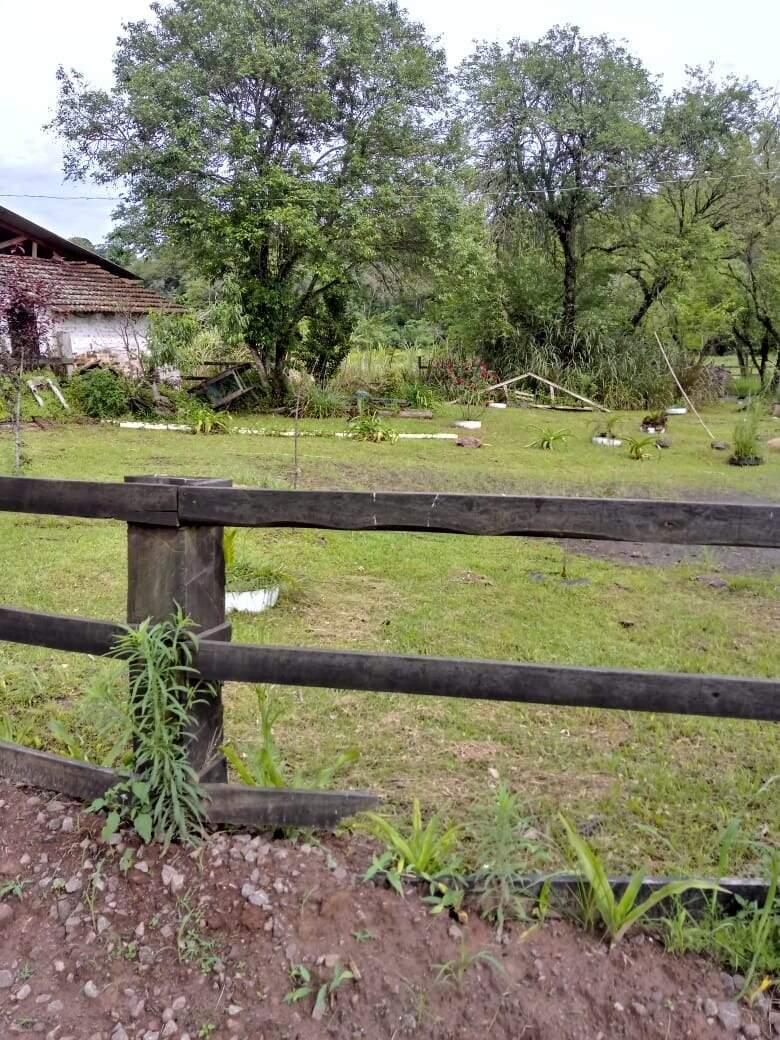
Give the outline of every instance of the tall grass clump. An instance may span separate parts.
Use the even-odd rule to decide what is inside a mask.
[[[655,343],[635,336],[601,331],[586,331],[578,333],[573,344],[564,343],[562,330],[552,326],[539,335],[514,338],[485,350],[486,359],[505,379],[526,372],[532,372],[616,410],[628,410],[667,405],[676,397],[676,387]],[[686,367],[686,358],[672,357],[675,369]],[[573,360],[567,364],[562,361],[569,347]]]

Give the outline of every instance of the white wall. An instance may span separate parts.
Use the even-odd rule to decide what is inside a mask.
[[[144,315],[92,314],[74,314],[70,315],[58,315],[55,320],[55,336],[58,341],[57,346],[48,348],[47,353],[66,353],[68,339],[73,358],[93,358],[119,365],[124,371],[138,370],[140,356],[146,351],[149,328],[148,316]]]

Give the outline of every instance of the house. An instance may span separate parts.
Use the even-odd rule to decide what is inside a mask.
[[[53,342],[41,343],[41,354],[66,366],[96,362],[110,363],[127,371],[137,370],[148,341],[150,311],[179,311],[177,306],[150,289],[131,271],[38,225],[0,205],[0,282],[14,270],[28,273],[44,287],[49,304]]]

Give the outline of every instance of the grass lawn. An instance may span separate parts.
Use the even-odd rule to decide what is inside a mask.
[[[778,677],[780,673],[780,571],[719,576],[714,558],[664,567],[629,565],[564,552],[554,541],[381,533],[257,530],[239,534],[239,552],[257,564],[274,563],[292,576],[298,589],[267,614],[233,617],[236,641],[374,649],[572,664]],[[774,725],[669,716],[498,705],[406,696],[292,689],[281,692],[287,711],[276,737],[292,764],[306,767],[356,743],[362,757],[338,782],[381,792],[392,810],[406,811],[413,795],[457,821],[487,795],[497,769],[545,821],[561,808],[589,826],[613,870],[646,862],[659,872],[713,870],[718,832],[736,815],[750,838],[777,841],[780,816],[780,742]],[[301,438],[299,487],[436,490],[656,497],[780,499],[780,455],[768,453],[766,465],[749,470],[730,467],[692,416],[671,419],[672,448],[642,463],[629,460],[625,449],[596,448],[588,440],[593,416],[513,410],[483,415],[482,450],[465,450],[446,442],[415,441],[373,445],[322,437]],[[206,437],[73,425],[27,434],[28,475],[111,480],[133,473],[226,476],[250,486],[291,487],[293,443],[286,439],[235,435]],[[4,605],[121,620],[125,601],[124,527],[110,522],[0,514],[0,600]],[[68,719],[88,747],[96,740],[74,705],[104,664],[84,657],[4,644],[0,648],[0,709],[27,743],[56,747],[46,728],[50,717]],[[231,683],[225,690],[228,737],[241,748],[250,745],[257,730],[253,689]],[[542,424],[571,429],[568,446],[549,453],[525,447]],[[730,440],[736,406],[724,405],[703,414],[718,439]],[[429,423],[395,422],[397,429],[447,431],[454,413]],[[242,427],[289,428],[289,421],[246,415]],[[343,429],[343,421],[306,422],[303,431]],[[8,472],[9,437],[0,438],[0,472]],[[766,419],[763,437],[780,435],[780,421]],[[640,414],[625,417],[625,430],[636,431]],[[561,576],[584,578],[588,584],[566,585]]]

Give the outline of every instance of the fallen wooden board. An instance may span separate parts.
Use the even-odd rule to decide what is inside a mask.
[[[344,818],[376,806],[379,799],[370,793],[357,791],[341,792],[314,790],[265,789],[226,784],[202,784],[206,800],[206,816],[209,824],[261,829],[288,826],[330,828]],[[116,771],[5,742],[0,742],[0,775],[17,783],[55,792],[89,802],[99,797],[125,776]]]

